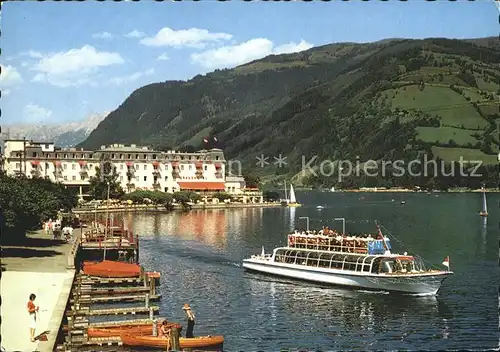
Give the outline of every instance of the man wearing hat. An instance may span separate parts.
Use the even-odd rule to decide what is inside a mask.
[[[195,316],[190,307],[189,304],[184,304],[183,309],[186,315],[188,321],[186,333],[186,338],[194,338],[193,331],[195,323]]]

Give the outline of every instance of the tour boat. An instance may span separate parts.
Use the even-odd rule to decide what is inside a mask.
[[[446,278],[453,274],[449,269],[449,259],[442,263],[448,267],[446,271],[440,270],[427,270],[422,260],[417,256],[391,253],[391,246],[390,241],[379,228],[374,238],[370,235],[366,237],[342,235],[327,229],[321,231],[317,234],[295,233],[288,235],[288,242],[286,247],[279,247],[274,249],[272,254],[266,254],[262,247],[262,253],[243,260],[243,266],[246,270],[326,284],[345,286],[361,289],[386,291],[424,295],[435,295]]]
[[[486,194],[484,187],[483,190],[483,200],[482,209],[479,214],[479,215],[483,217],[487,217],[488,215],[487,207]]]
[[[112,277],[116,278],[120,277],[139,277],[141,273],[141,266],[137,264],[133,264],[122,262],[105,260],[100,262],[87,262],[87,261],[83,263],[83,272],[89,276],[104,277]]]
[[[125,333],[121,335],[122,343],[127,346],[139,346],[143,347],[166,348],[168,345],[169,340],[163,337],[155,336],[138,335],[126,334]],[[180,337],[179,339],[180,349],[189,348],[199,348],[222,347],[224,340],[224,336],[213,336],[209,335],[207,336],[203,336],[190,338],[186,338]]]
[[[99,337],[119,337],[124,333],[128,334],[137,335],[148,335],[152,334],[153,326],[150,322],[149,324],[128,325],[124,326],[104,327],[97,328],[88,327],[88,337],[96,338]],[[169,328],[176,327],[180,332],[182,329],[182,325],[175,323],[170,323],[166,325]],[[158,332],[161,327],[162,323],[158,321],[157,326]]]

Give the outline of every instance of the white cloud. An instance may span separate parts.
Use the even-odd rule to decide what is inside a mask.
[[[96,33],[92,35],[92,38],[101,39],[112,39],[113,37],[113,35],[111,33],[107,32],[99,32],[101,33]]]
[[[226,46],[198,53],[191,54],[191,61],[204,67],[210,69],[229,67],[233,67],[239,65],[258,59],[262,58],[271,54],[279,54],[297,52],[310,49],[313,45],[303,40],[297,44],[293,42],[275,47],[271,40],[264,38],[256,38],[236,45]]]
[[[23,79],[19,72],[14,67],[9,65],[4,65],[6,66],[2,66],[1,70],[0,79],[0,84],[2,88],[5,87],[10,87],[23,83]]]
[[[306,42],[305,40],[301,40],[300,43],[296,44],[295,42],[289,42],[291,43],[281,45],[276,47],[273,51],[274,54],[282,54],[298,52],[302,51],[307,50],[313,47],[313,44]]]
[[[225,33],[212,33],[205,29],[191,28],[183,30],[175,30],[165,27],[158,31],[156,35],[152,37],[147,37],[140,40],[140,43],[147,46],[160,47],[164,46],[179,47],[188,46],[186,47],[202,48],[209,42],[229,40],[232,38],[232,35]]]
[[[161,55],[157,57],[157,60],[164,61],[169,60],[169,56],[165,53],[162,53]]]
[[[112,52],[99,51],[90,45],[86,45],[81,48],[45,55],[32,69],[39,73],[31,80],[35,82],[46,82],[59,87],[78,86],[84,85],[92,82],[92,74],[100,68],[111,65],[124,63],[123,59],[118,53]]]
[[[108,80],[108,84],[117,85],[121,85],[127,83],[134,82],[143,77],[153,75],[156,71],[152,68],[145,71],[139,71],[129,75],[113,77]]]
[[[134,30],[126,34],[125,33],[125,37],[132,38],[141,38],[146,36],[147,35],[143,32],[139,31],[135,29]]]
[[[25,106],[23,111],[25,116],[25,119],[29,121],[42,121],[48,118],[52,115],[52,111],[49,109],[44,108],[38,105],[33,103],[30,103]]]
[[[21,63],[21,66],[24,67],[28,66],[29,64],[30,63],[25,61]]]

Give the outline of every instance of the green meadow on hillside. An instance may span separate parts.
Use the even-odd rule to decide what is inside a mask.
[[[453,162],[451,161],[459,162],[461,156],[464,161],[481,161],[487,165],[498,165],[497,155],[492,155],[486,154],[479,150],[475,149],[461,148],[457,148],[441,147],[433,146],[431,149],[434,156],[442,159],[446,162]]]
[[[479,141],[471,135],[473,134],[478,134],[478,131],[474,130],[467,130],[451,127],[426,127],[420,126],[416,128],[417,134],[417,139],[421,140],[425,142],[432,143],[436,142],[444,144],[448,144],[451,139],[459,146],[467,146],[470,142],[470,144],[474,145]]]
[[[426,86],[422,91],[417,84],[396,89],[388,90],[393,92],[391,103],[393,108],[406,109],[417,109],[440,117],[441,124],[449,126],[454,126],[475,129],[484,129],[488,124],[470,104],[463,96],[448,88],[442,87]]]

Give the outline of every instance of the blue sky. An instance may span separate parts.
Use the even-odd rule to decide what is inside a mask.
[[[0,86],[2,90],[1,108],[3,124],[18,123],[59,123],[80,120],[91,114],[114,110],[136,89],[149,83],[190,78],[197,74],[209,72],[217,68],[231,67],[274,53],[298,51],[333,42],[367,42],[396,37],[413,38],[439,37],[466,38],[497,36],[499,31],[498,12],[493,1],[444,1],[429,2],[414,0],[406,2],[392,1],[310,2],[219,2],[204,0],[197,2],[153,2],[144,1],[136,2],[8,2],[2,5],[2,46]]]

